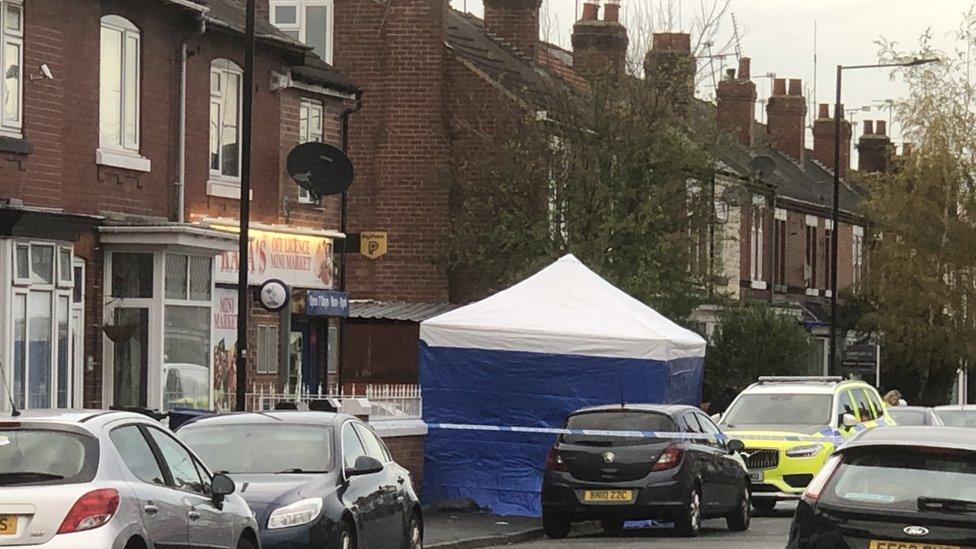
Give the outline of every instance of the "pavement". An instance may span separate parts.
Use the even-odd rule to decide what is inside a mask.
[[[773,514],[754,517],[749,531],[741,533],[729,532],[724,520],[709,520],[704,522],[701,534],[698,538],[680,538],[675,536],[672,530],[665,528],[658,528],[639,530],[629,530],[617,535],[609,535],[591,530],[573,532],[568,538],[561,540],[539,539],[513,546],[504,542],[489,546],[496,549],[503,547],[514,549],[555,549],[564,547],[614,549],[632,549],[684,547],[692,548],[703,547],[712,547],[724,549],[784,549],[788,539],[789,531],[795,506],[781,504]]]
[[[466,511],[453,512],[429,510],[424,513],[424,547],[428,549],[473,549],[499,545],[505,545],[539,539],[543,536],[540,519],[520,517],[501,517],[480,512]]]

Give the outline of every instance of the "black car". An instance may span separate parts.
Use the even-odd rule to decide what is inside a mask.
[[[223,414],[196,419],[181,426],[176,436],[193,449],[212,470],[227,474],[239,485],[238,493],[247,501],[257,520],[263,549],[305,548],[364,549],[418,548],[422,547],[423,525],[420,505],[407,470],[395,463],[386,445],[366,424],[352,416],[322,412],[279,411],[275,412]]]
[[[853,438],[829,459],[824,468],[809,486],[799,504],[790,533],[789,549],[903,549],[976,547],[976,443],[971,430],[945,427],[893,427],[865,431]]]
[[[674,522],[679,534],[690,537],[698,536],[703,518],[725,517],[731,531],[746,531],[751,520],[750,481],[747,469],[738,453],[742,448],[742,441],[673,439],[567,434],[560,437],[549,453],[542,489],[543,524],[546,535],[552,538],[566,537],[574,521],[598,520],[608,532],[622,531],[625,521],[654,519]],[[587,407],[571,414],[566,421],[566,429],[683,433],[721,435],[719,428],[701,410],[688,406],[638,405]]]

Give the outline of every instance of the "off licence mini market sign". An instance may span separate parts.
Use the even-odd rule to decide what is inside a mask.
[[[250,229],[249,266],[249,285],[258,285],[272,278],[282,279],[288,286],[299,288],[332,289],[334,282],[333,239],[323,237],[287,234]],[[218,256],[216,282],[221,283],[236,284],[239,264],[239,253],[235,250],[226,252]]]

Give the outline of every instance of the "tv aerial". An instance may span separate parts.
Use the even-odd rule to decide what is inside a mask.
[[[328,144],[315,142],[309,142],[295,146],[288,155],[286,165],[287,171],[299,186],[307,190],[316,197],[335,195],[345,192],[351,185],[354,179],[354,169],[352,163],[346,154],[341,150]]]

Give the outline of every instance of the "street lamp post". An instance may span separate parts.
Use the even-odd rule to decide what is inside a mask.
[[[837,296],[839,213],[840,170],[841,154],[841,121],[843,116],[842,95],[842,79],[844,70],[869,69],[897,67],[913,67],[938,62],[938,59],[915,59],[905,62],[846,66],[838,65],[836,72],[836,93],[834,113],[834,155],[831,248],[831,271],[830,275],[831,285],[829,351],[829,373],[833,375],[838,373],[836,362],[837,354],[836,350],[837,338]]]

